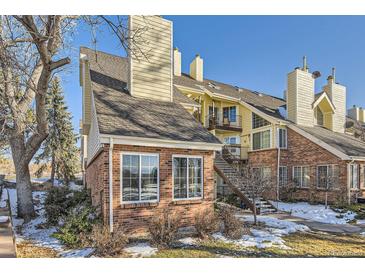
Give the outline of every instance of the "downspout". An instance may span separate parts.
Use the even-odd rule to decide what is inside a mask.
[[[280,167],[280,154],[281,152],[279,140],[279,130],[277,127],[276,139],[276,143],[278,151],[277,156],[277,191],[276,195],[277,201],[279,204],[280,194],[279,190],[280,186],[280,173],[279,175]],[[278,209],[278,204],[277,207]]]
[[[113,139],[114,138],[110,137],[109,144],[109,221],[110,231],[112,234],[113,230]]]
[[[353,159],[352,158],[351,162],[347,163],[347,193],[348,203],[350,206],[351,202],[351,190],[350,173],[350,165],[354,163],[355,160]]]

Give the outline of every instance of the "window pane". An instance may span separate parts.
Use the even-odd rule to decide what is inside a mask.
[[[261,147],[262,149],[269,148],[270,146],[270,132],[269,130],[267,131],[262,132],[262,143]]]
[[[317,186],[321,188],[326,188],[327,184],[328,172],[328,167],[326,166],[318,166],[317,169]]]
[[[158,195],[157,190],[158,192],[158,157],[156,156],[143,156],[145,155],[141,156],[141,200],[157,200]]]
[[[230,113],[229,111],[230,118],[229,116],[230,122],[236,122],[236,107],[234,106],[232,107],[230,107]]]
[[[279,135],[278,133],[279,137],[278,135],[279,141],[279,147],[282,148],[286,148],[287,145],[286,144],[287,139],[286,134],[287,133],[286,129],[279,129]]]
[[[295,185],[295,186],[300,187],[301,187],[302,184],[301,183],[302,178],[301,175],[301,167],[294,167],[293,170],[293,181]]]
[[[123,155],[122,158],[122,165],[123,163],[122,172],[122,179],[123,177],[122,184],[122,200],[125,201],[138,201],[139,199],[139,156],[137,155]]]
[[[310,168],[308,167],[302,167],[302,187],[309,187],[310,179]]]
[[[286,166],[283,166],[279,167],[279,182],[280,186],[283,186],[287,184],[287,168]]]
[[[177,158],[173,158],[173,166],[174,186],[174,198],[187,198],[187,160],[186,158],[182,158],[176,157]]]
[[[201,159],[195,158],[190,158],[189,161],[189,198],[197,197],[201,197],[202,195],[202,183],[201,185],[202,180],[201,176],[202,166]]]
[[[356,189],[358,188],[359,177],[358,176],[358,165],[356,164],[352,164],[354,165],[350,165],[351,179],[351,188]]]
[[[269,122],[258,115],[254,113],[252,113],[252,127],[253,129],[265,126],[270,124],[270,122]]]
[[[253,149],[256,150],[261,148],[260,135],[261,137],[260,133],[254,133],[253,136]]]

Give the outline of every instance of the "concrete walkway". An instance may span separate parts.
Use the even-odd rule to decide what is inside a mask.
[[[365,231],[365,227],[359,225],[343,224],[331,224],[323,223],[315,221],[308,220],[290,215],[286,213],[275,213],[277,214],[268,215],[266,216],[270,216],[275,217],[280,219],[294,222],[302,224],[307,226],[312,230],[333,233],[358,234]]]
[[[15,258],[16,256],[15,248],[13,240],[12,230],[10,220],[9,218],[6,222],[0,222],[0,258]],[[8,216],[8,212],[7,208],[0,208],[0,219],[4,219],[4,216]]]

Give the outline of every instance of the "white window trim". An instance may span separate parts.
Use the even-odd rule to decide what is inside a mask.
[[[197,155],[198,156],[192,155],[187,155],[173,154],[172,157],[172,200],[175,201],[194,200],[202,200],[204,197],[204,160],[203,156]],[[201,165],[202,163],[201,170],[201,197],[195,197],[189,198],[189,182],[187,181],[187,198],[175,198],[174,195],[174,158],[187,158],[187,165],[188,165],[188,161],[189,157],[191,159],[201,159]],[[187,167],[187,180],[189,179],[189,170],[188,166]]]
[[[327,168],[327,175],[328,177],[328,172],[329,168],[333,169],[336,166],[338,166],[338,172],[340,172],[339,167],[340,169],[339,165],[335,164],[323,164],[319,165],[316,165],[316,188],[321,190],[325,190],[326,188],[318,186],[318,167],[322,167],[326,166]],[[335,187],[332,189],[339,189],[339,186]],[[338,181],[337,184],[338,186]]]
[[[288,172],[288,166],[279,166],[279,182],[281,186],[289,185],[288,184],[289,179]],[[280,168],[284,168],[286,171],[286,182],[280,182]]]
[[[287,129],[285,128],[277,128],[277,147],[281,149],[287,149],[288,143]],[[285,135],[285,147],[280,147],[280,133],[279,135],[280,130],[284,130],[286,132]]]
[[[160,163],[159,154],[157,153],[132,152],[130,152],[126,151],[120,153],[120,198],[121,204],[135,204],[148,203],[159,202],[160,196]],[[136,155],[140,156],[139,159],[139,189],[141,189],[141,160],[141,156],[157,156],[157,162],[158,164],[157,169],[158,167],[157,174],[157,199],[151,200],[140,200],[141,199],[140,195],[142,194],[140,192],[139,195],[139,199],[138,201],[123,201],[123,155]]]
[[[270,125],[270,128],[262,129],[261,127],[259,131],[257,131],[251,132],[250,136],[251,142],[250,147],[251,151],[260,151],[265,150],[272,149],[272,128]],[[269,147],[267,148],[253,149],[253,135],[254,133],[258,133],[268,131],[268,130],[270,131],[269,135],[270,135]]]
[[[349,165],[349,175],[348,173],[349,179],[354,179],[353,178],[353,176],[350,176],[351,172],[351,167],[353,166],[357,166],[357,185],[358,187],[356,188],[351,187],[353,186],[353,182],[350,180],[350,190],[357,190],[361,189],[360,184],[361,183],[360,180],[361,173],[360,166],[359,164],[354,163]]]
[[[310,181],[309,179],[308,186],[303,186],[303,179],[302,181],[303,175],[302,177],[303,173],[303,168],[309,168],[309,177],[310,175],[310,166],[306,165],[302,166],[298,165],[299,166],[292,166],[292,180],[295,185],[294,178],[294,174],[295,176],[294,169],[296,168],[300,168],[301,172],[300,177],[301,178],[300,182],[300,186],[296,186],[297,188],[301,188],[306,189],[310,188]]]

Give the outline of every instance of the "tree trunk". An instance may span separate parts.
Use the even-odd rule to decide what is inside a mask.
[[[26,151],[24,141],[24,137],[21,133],[17,136],[13,136],[10,140],[13,161],[14,163],[16,175],[17,202],[17,215],[19,218],[23,218],[25,222],[31,221],[31,218],[35,216],[35,213],[33,203],[31,184],[30,178],[29,165],[29,160],[25,159]]]
[[[51,167],[51,172],[50,181],[52,184],[52,185],[54,184],[55,170],[55,158],[54,154],[52,154]]]
[[[257,213],[255,201],[254,199],[253,202],[254,200],[253,204],[254,202],[253,207],[254,221],[254,225],[257,225]]]

